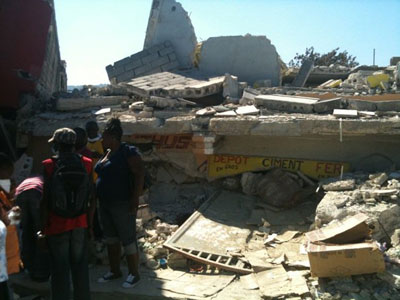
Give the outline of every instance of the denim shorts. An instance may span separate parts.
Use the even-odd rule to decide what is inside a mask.
[[[128,201],[115,201],[117,202],[104,204],[100,203],[100,217],[103,228],[104,235],[107,243],[113,243],[121,241],[123,246],[125,247],[133,244],[137,245],[136,234],[136,217],[130,213],[130,206]]]

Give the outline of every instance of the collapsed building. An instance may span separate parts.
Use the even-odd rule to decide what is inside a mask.
[[[320,67],[307,60],[300,69],[288,69],[281,60],[276,49],[265,36],[236,36],[212,37],[199,44],[189,16],[180,4],[173,0],[153,0],[143,50],[108,65],[106,69],[111,85],[72,95],[64,94],[56,99],[53,108],[21,120],[18,124],[18,148],[26,149],[26,155],[33,157],[32,169],[39,172],[41,160],[51,153],[43,146],[56,128],[64,127],[82,127],[88,120],[96,120],[101,129],[111,116],[120,117],[124,131],[124,140],[135,145],[140,149],[153,183],[148,193],[142,197],[142,213],[138,227],[143,262],[151,271],[160,268],[160,259],[167,259],[171,269],[187,269],[188,261],[197,263],[188,269],[207,273],[209,266],[242,275],[238,281],[234,275],[219,273],[219,283],[207,281],[203,273],[204,290],[185,289],[190,279],[165,280],[160,288],[180,296],[195,297],[233,296],[235,289],[246,290],[254,299],[265,298],[324,299],[357,298],[357,294],[374,299],[394,299],[399,288],[399,182],[400,157],[398,151],[400,144],[400,63],[394,59],[388,67],[362,66],[352,70],[341,66]],[[371,226],[372,234],[365,232],[361,239],[389,243],[393,246],[379,252],[379,266],[355,273],[334,264],[335,272],[328,274],[335,279],[322,281],[310,276],[310,267],[305,246],[308,242],[325,242],[321,239],[309,241],[304,233],[327,225],[341,227],[332,221],[345,221],[361,211],[367,216],[353,226]],[[331,251],[357,251],[358,247],[339,244],[341,248]],[[382,273],[384,250],[390,265]],[[320,256],[330,256],[309,247]],[[335,277],[358,275],[343,279]],[[379,271],[381,275],[369,275]]]

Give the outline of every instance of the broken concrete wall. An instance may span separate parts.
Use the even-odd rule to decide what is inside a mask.
[[[144,49],[147,49],[153,46],[167,41],[171,42],[176,52],[177,58],[181,66],[185,68],[189,68],[193,66],[193,56],[197,41],[193,26],[187,13],[183,8],[181,4],[173,0],[153,0],[152,6],[149,18],[145,41],[144,44]]]
[[[46,46],[46,50],[41,72],[41,74],[37,83],[37,89],[40,95],[46,100],[50,98],[54,92],[67,92],[67,85],[66,62],[61,60],[58,37],[56,20],[55,18],[54,1],[49,1],[49,5],[51,6],[52,10],[52,14],[51,21],[48,32]]]
[[[280,73],[281,71],[278,54],[275,48],[265,36],[255,36],[247,35],[245,36],[237,36],[213,37],[203,42],[200,56],[199,69],[206,74],[221,75],[228,73],[238,77],[240,81],[245,81],[251,84],[258,80],[271,80],[272,87],[280,85]]]
[[[166,71],[177,69],[179,65],[174,49],[169,41],[162,42],[164,43],[153,46],[148,49],[141,51],[114,63],[114,65],[108,65],[106,69],[110,82],[114,84],[122,82],[126,82],[133,78]]]

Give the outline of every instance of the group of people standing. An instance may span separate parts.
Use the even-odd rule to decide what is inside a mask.
[[[10,171],[5,175],[0,155],[0,197],[1,202],[0,241],[0,293],[8,298],[6,280],[10,271],[5,273],[2,266],[7,263],[9,268],[14,265],[12,258],[16,251],[18,262],[20,249],[9,250],[9,239],[15,235],[9,221],[9,215],[14,210],[21,211],[22,245],[21,255],[26,268],[33,279],[41,279],[46,277],[45,264],[42,254],[47,251],[50,262],[50,278],[52,299],[69,300],[71,293],[70,287],[72,278],[73,300],[90,300],[90,290],[88,264],[88,236],[102,236],[107,246],[110,270],[98,279],[98,283],[105,283],[123,276],[120,265],[122,243],[129,271],[123,284],[124,288],[131,288],[140,281],[139,268],[139,254],[136,236],[136,215],[144,183],[144,166],[137,148],[122,142],[123,130],[119,119],[113,118],[107,122],[102,135],[98,134],[99,129],[96,122],[88,122],[85,128],[62,128],[55,131],[49,142],[54,153],[52,157],[43,161],[43,173],[41,177],[30,178],[20,185],[20,196],[14,201],[15,193],[10,189],[5,188],[1,180],[10,180],[12,172],[12,162],[8,159]],[[24,226],[29,217],[35,226]],[[13,202],[19,204],[20,208],[13,206]],[[30,244],[34,250],[26,249]]]

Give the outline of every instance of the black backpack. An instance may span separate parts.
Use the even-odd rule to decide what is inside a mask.
[[[50,210],[61,217],[70,218],[74,218],[87,212],[88,204],[88,200],[90,193],[90,186],[91,180],[82,161],[82,156],[74,153],[52,158],[54,165],[54,170],[50,182],[50,187],[49,200]]]

